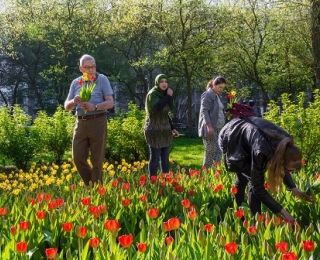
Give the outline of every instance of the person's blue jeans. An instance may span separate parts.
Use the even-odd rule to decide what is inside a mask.
[[[159,163],[159,159],[160,161],[160,168],[162,173],[169,173],[169,159],[170,147],[154,148],[149,146],[150,155],[149,160],[148,170],[149,172],[149,176],[151,179],[151,176],[157,176],[157,171]]]

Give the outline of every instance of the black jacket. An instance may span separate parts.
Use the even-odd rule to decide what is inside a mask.
[[[282,210],[282,206],[267,192],[264,186],[265,180],[265,175],[267,164],[271,157],[274,147],[276,147],[279,141],[275,138],[269,137],[266,140],[266,135],[262,134],[261,131],[273,131],[288,137],[292,137],[281,128],[267,120],[257,117],[249,117],[250,120],[260,128],[259,129],[254,125],[244,119],[234,118],[223,127],[219,135],[219,145],[224,155],[226,167],[229,171],[243,173],[251,177],[250,178],[253,194],[274,213],[278,213]],[[289,190],[296,187],[290,174],[286,171],[284,179],[284,183]]]

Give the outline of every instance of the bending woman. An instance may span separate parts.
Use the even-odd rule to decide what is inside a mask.
[[[295,170],[300,170],[301,166],[302,154],[300,149],[294,145],[292,137],[278,126],[268,121],[258,117],[250,116],[248,121],[246,118],[235,118],[225,125],[221,131],[219,137],[219,144],[223,152],[227,169],[236,173],[235,187],[239,190],[235,195],[235,199],[238,206],[240,206],[244,200],[244,196],[246,187],[249,183],[249,206],[251,214],[255,215],[258,211],[261,215],[261,202],[275,214],[281,213],[286,220],[290,222],[295,221],[291,214],[282,207],[270,194],[265,187],[265,174],[268,170],[268,177],[267,181],[271,191],[278,192],[282,183],[296,196],[304,198],[311,203],[311,198],[297,188],[289,172]]]

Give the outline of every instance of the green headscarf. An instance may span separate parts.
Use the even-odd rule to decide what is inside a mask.
[[[149,115],[151,111],[160,100],[166,96],[166,90],[162,90],[159,86],[160,82],[163,78],[167,79],[167,76],[164,74],[160,74],[156,76],[155,81],[155,85],[148,93],[146,97],[146,99],[145,108],[148,115]],[[171,110],[173,107],[173,101],[171,97],[169,104]]]

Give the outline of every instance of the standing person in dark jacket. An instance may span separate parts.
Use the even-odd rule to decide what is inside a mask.
[[[221,129],[224,126],[225,122],[224,106],[221,101],[219,96],[226,86],[226,81],[224,77],[218,76],[208,82],[206,91],[202,93],[201,97],[200,114],[199,112],[198,134],[202,138],[205,150],[204,153],[203,165],[207,168],[212,167],[214,162],[220,163],[222,155],[221,151],[218,146],[218,136]]]
[[[146,119],[144,129],[144,133],[146,141],[149,145],[150,155],[148,169],[150,178],[157,175],[157,171],[160,158],[161,160],[161,173],[169,173],[169,158],[170,148],[173,136],[178,136],[179,134],[177,130],[176,131],[169,116],[169,112],[173,107],[173,102],[172,97],[173,93],[172,89],[168,88],[167,76],[163,74],[159,74],[155,79],[155,85],[148,93],[146,97],[145,107],[146,111]]]
[[[300,149],[294,145],[292,137],[281,128],[274,124],[261,118],[250,116],[249,121],[244,118],[235,118],[225,125],[221,131],[219,137],[219,145],[223,152],[227,169],[236,173],[236,177],[235,186],[238,190],[234,197],[238,206],[240,206],[244,200],[245,189],[249,182],[249,205],[251,214],[255,215],[258,211],[261,215],[261,203],[268,207],[274,214],[281,213],[286,220],[292,223],[295,221],[291,214],[282,207],[269,193],[265,188],[265,172],[268,171],[268,177],[267,181],[271,191],[279,191],[282,182],[286,185],[287,189],[291,191],[294,195],[305,199],[311,203],[312,199],[297,188],[289,172],[290,171],[301,169],[302,154]]]

